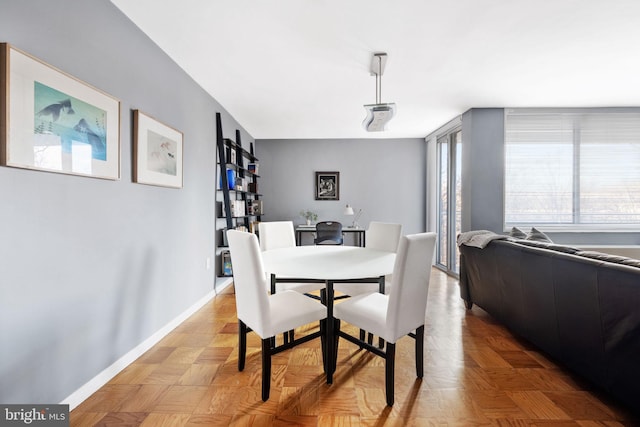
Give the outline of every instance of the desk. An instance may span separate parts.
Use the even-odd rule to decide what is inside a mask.
[[[334,337],[334,326],[333,307],[334,293],[333,286],[335,282],[344,283],[354,282],[367,283],[384,281],[384,276],[393,272],[396,254],[362,247],[347,246],[319,245],[317,246],[300,246],[270,250],[262,252],[263,265],[266,272],[271,274],[271,280],[281,282],[300,282],[306,280],[322,280],[326,283],[327,328],[325,336],[327,365],[325,368],[328,384],[332,384],[332,377],[336,367],[336,351]]]
[[[365,246],[365,228],[347,227],[343,227],[342,230],[343,233],[350,233],[355,234],[355,241],[358,246]],[[308,226],[304,225],[299,225],[295,227],[296,239],[296,243],[299,247],[301,245],[301,241],[302,233],[315,233],[316,231],[315,225]]]

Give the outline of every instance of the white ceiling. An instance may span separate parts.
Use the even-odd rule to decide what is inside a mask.
[[[111,0],[210,94],[256,139],[408,137],[422,137],[471,107],[640,106],[640,1],[636,0],[196,0]],[[390,55],[382,81],[382,102],[396,102],[397,112],[386,132],[368,133],[360,125],[365,116],[364,104],[375,103],[375,78],[368,73],[373,51]]]

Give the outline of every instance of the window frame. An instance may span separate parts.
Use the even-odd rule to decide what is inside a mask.
[[[640,124],[640,108],[568,108],[564,109],[538,108],[526,108],[510,109],[504,108],[504,154],[503,171],[504,175],[503,188],[503,225],[504,231],[509,231],[513,226],[522,227],[535,227],[545,231],[556,232],[637,232],[640,227],[640,221],[629,223],[579,223],[581,213],[580,174],[581,170],[580,157],[581,153],[580,146],[582,139],[581,133],[585,126],[575,125],[580,121],[579,117],[587,115],[626,114],[637,115]],[[564,223],[543,223],[527,221],[515,222],[507,222],[507,167],[508,157],[507,153],[508,145],[507,138],[509,115],[555,115],[568,117],[573,116],[572,140],[573,150],[572,159],[573,163],[572,180],[572,221]],[[638,143],[640,145],[640,133]],[[640,215],[640,211],[636,213]]]

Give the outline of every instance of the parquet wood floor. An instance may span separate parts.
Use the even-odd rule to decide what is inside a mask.
[[[535,426],[582,427],[640,426],[637,416],[591,387],[588,383],[564,370],[528,344],[515,338],[481,309],[466,310],[459,294],[457,281],[433,269],[427,312],[425,338],[425,375],[421,381],[415,378],[413,340],[405,338],[397,343],[395,406],[385,406],[383,360],[340,340],[338,366],[333,385],[326,385],[321,365],[320,341],[315,340],[273,357],[271,397],[266,403],[260,399],[260,341],[253,333],[249,337],[246,369],[242,372],[237,371],[237,322],[233,289],[225,290],[75,409],[70,416],[71,426],[296,426],[480,426],[507,427]]]

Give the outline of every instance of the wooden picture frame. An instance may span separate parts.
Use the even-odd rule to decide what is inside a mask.
[[[315,200],[339,200],[340,172],[334,171],[332,172],[315,172]]]
[[[115,180],[120,179],[120,102],[115,98],[66,73],[19,50],[6,43],[0,43],[0,165],[34,170]]]
[[[183,184],[183,133],[164,124],[139,110],[133,110],[134,135],[133,154],[133,181],[137,183],[175,188],[182,188]]]

